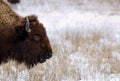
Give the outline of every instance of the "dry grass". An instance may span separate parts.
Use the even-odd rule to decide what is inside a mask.
[[[29,70],[23,65],[25,64],[19,64],[13,61],[10,61],[10,62],[6,64],[2,64],[0,67],[0,81],[61,81],[63,80],[72,81],[87,80],[92,79],[96,80],[98,79],[102,81],[107,81],[111,79],[109,75],[112,74],[119,74],[120,72],[120,61],[117,57],[113,57],[113,52],[118,52],[120,55],[120,50],[119,52],[120,47],[120,43],[116,42],[114,37],[113,36],[114,33],[110,30],[104,31],[106,30],[100,30],[94,31],[96,30],[90,30],[89,32],[85,30],[83,32],[80,28],[76,31],[74,31],[74,29],[67,30],[65,29],[62,33],[59,31],[58,30],[54,31],[52,35],[51,34],[50,37],[51,43],[53,48],[54,56],[44,64],[39,64],[33,68]],[[56,35],[53,37],[51,37],[53,35]]]

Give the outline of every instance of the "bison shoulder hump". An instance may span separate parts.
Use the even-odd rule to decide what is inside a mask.
[[[20,18],[12,9],[8,4],[3,1],[0,0],[0,26],[9,26],[15,24]]]

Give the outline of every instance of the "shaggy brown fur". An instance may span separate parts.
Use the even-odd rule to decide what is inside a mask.
[[[7,4],[2,1],[0,1],[0,63],[5,62],[9,59],[13,59],[21,63],[22,62],[23,62],[28,66],[33,66],[34,64],[41,63],[45,62],[46,59],[49,59],[52,55],[52,50],[50,45],[49,40],[47,36],[46,31],[43,25],[40,23],[39,22],[36,16],[33,15],[23,18],[17,15]],[[31,32],[27,32],[25,29],[26,22],[26,18],[30,19],[29,20]]]
[[[20,2],[20,0],[6,0],[12,4],[15,4]]]
[[[12,25],[16,24],[18,20],[19,21],[23,19],[23,18],[19,16],[12,10],[10,6],[7,6],[9,5],[4,2],[5,1],[0,0],[0,26],[9,26],[10,27]]]

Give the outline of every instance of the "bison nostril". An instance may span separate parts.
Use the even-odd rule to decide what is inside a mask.
[[[47,52],[46,59],[50,59],[48,58],[52,57],[52,53],[49,52],[48,54]]]

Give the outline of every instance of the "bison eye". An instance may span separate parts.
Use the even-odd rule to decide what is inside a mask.
[[[39,35],[35,35],[34,38],[35,41],[39,41],[40,40],[40,36]]]

